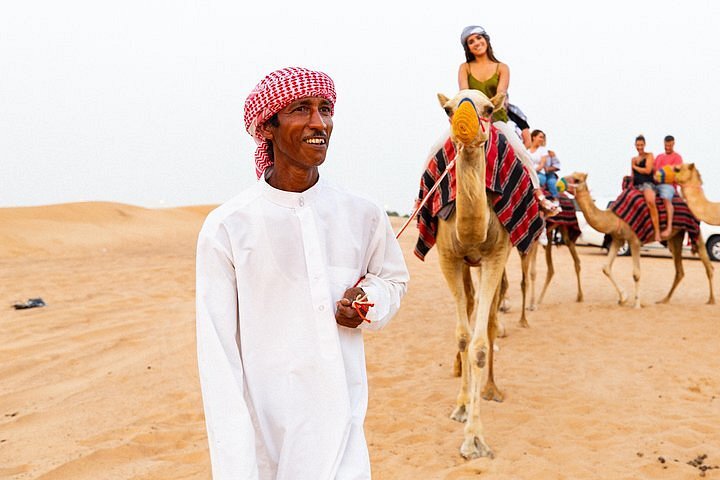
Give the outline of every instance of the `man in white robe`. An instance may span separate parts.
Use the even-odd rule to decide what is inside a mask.
[[[385,213],[373,203],[345,192],[319,176],[318,166],[324,162],[331,133],[335,93],[331,78],[324,74],[300,68],[287,68],[268,75],[251,93],[245,105],[246,128],[260,144],[255,155],[259,182],[208,215],[199,237],[197,251],[197,326],[198,360],[213,474],[215,480],[329,480],[370,479],[370,463],[363,429],[368,393],[362,330],[382,328],[398,310],[409,277],[404,260]],[[371,307],[352,302],[365,296]]]

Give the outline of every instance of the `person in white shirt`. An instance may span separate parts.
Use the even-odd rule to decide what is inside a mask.
[[[404,259],[385,212],[375,204],[340,189],[319,175],[318,168],[325,160],[333,125],[335,92],[332,80],[324,73],[301,68],[286,68],[267,75],[249,95],[245,105],[245,127],[259,144],[255,157],[259,182],[209,214],[198,238],[196,294],[198,362],[213,476],[217,480],[243,479],[282,480],[370,479],[370,463],[363,427],[367,406],[368,389],[362,331],[382,328],[399,308],[409,278]]]
[[[558,195],[559,195],[556,184],[558,179],[557,172],[560,168],[560,163],[554,153],[546,148],[546,137],[543,131],[535,129],[531,133],[531,145],[528,152],[534,168],[537,173],[541,187],[546,188],[550,194],[550,198],[553,203],[557,203]]]

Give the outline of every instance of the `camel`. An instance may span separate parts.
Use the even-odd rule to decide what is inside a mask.
[[[712,202],[707,199],[702,188],[702,181],[700,173],[695,166],[693,162],[689,164],[684,164],[677,168],[675,179],[681,188],[682,195],[693,214],[696,218],[708,224],[715,225],[720,225],[720,202]]]
[[[466,423],[460,453],[466,459],[495,455],[484,439],[480,411],[480,397],[502,401],[503,395],[495,385],[493,375],[493,345],[498,332],[497,312],[502,295],[501,284],[504,269],[512,247],[508,233],[497,217],[485,188],[486,168],[485,145],[490,129],[490,115],[497,106],[502,105],[504,95],[499,95],[490,100],[478,90],[461,90],[452,100],[438,93],[440,104],[452,120],[451,136],[456,146],[456,211],[446,220],[440,219],[436,236],[440,267],[454,299],[456,308],[456,340],[461,362],[461,385],[451,419]],[[475,316],[474,330],[470,336],[470,316]],[[477,292],[470,276],[477,271]],[[481,391],[481,381],[486,371],[486,382]]]
[[[608,262],[603,268],[603,273],[609,278],[619,297],[618,304],[623,305],[628,301],[625,293],[615,280],[612,274],[612,265],[617,255],[618,249],[626,240],[630,246],[633,264],[634,298],[633,308],[638,308],[642,306],[640,301],[639,290],[640,275],[639,252],[641,244],[640,240],[628,224],[611,211],[598,209],[591,198],[586,181],[588,174],[575,172],[570,176],[568,184],[569,190],[575,197],[589,224],[600,232],[609,234],[613,237],[608,256]],[[667,245],[672,255],[674,261],[675,273],[673,284],[667,295],[657,303],[665,304],[669,302],[677,286],[684,276],[684,270],[682,264],[682,244],[685,231],[673,229],[667,241]],[[698,236],[695,246],[706,271],[710,289],[708,304],[715,304],[712,282],[713,270],[702,237]]]

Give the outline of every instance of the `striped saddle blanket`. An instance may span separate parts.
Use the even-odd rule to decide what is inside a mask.
[[[561,207],[561,211],[557,216],[546,218],[547,227],[560,226],[567,226],[570,240],[574,242],[580,236],[581,232],[577,218],[575,205],[572,199],[568,197],[565,193],[561,193],[558,199]],[[544,195],[549,196],[549,192],[546,191]]]
[[[647,243],[654,240],[654,231],[649,210],[645,202],[642,192],[634,188],[626,188],[620,194],[616,200],[610,205],[610,209],[631,227],[642,243]],[[671,201],[674,209],[673,220],[673,228],[686,231],[694,245],[699,235],[699,221],[694,217],[686,203],[676,194]],[[660,230],[664,229],[667,224],[667,214],[664,203],[660,197],[656,197],[656,205],[658,210]]]
[[[505,138],[495,127],[491,126],[490,135],[486,144],[486,189],[495,193],[493,207],[500,221],[509,233],[512,244],[525,253],[544,228],[544,221],[540,215],[538,203],[534,196],[530,178]],[[435,244],[439,218],[447,219],[453,214],[456,194],[456,174],[453,166],[432,196],[417,214],[419,236],[414,252],[421,261]],[[422,200],[433,187],[457,153],[452,141],[449,137],[430,159],[421,179],[418,202]]]

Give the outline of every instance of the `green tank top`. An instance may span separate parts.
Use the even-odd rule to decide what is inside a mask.
[[[499,63],[496,71],[490,78],[484,81],[480,81],[471,75],[469,64],[468,67],[468,88],[478,90],[484,94],[490,99],[496,95],[499,82]],[[492,118],[493,121],[499,121],[508,122],[509,120],[507,113],[503,107],[494,112]]]

